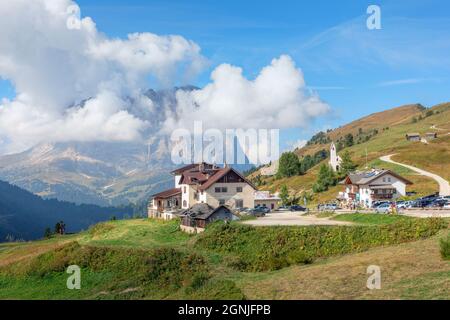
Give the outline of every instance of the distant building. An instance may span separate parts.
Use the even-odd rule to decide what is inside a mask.
[[[421,138],[419,133],[409,133],[407,134],[406,135],[406,139],[409,141],[417,141],[417,142],[421,141]]]
[[[386,200],[388,201],[406,195],[406,185],[412,184],[412,182],[389,170],[373,170],[371,171],[350,173],[343,181],[339,182],[345,186],[344,192],[339,193],[338,200],[343,202],[343,204],[352,205],[350,204],[359,205],[365,207],[372,207],[372,203],[375,201]]]
[[[341,157],[337,155],[337,150],[335,145],[334,142],[332,142],[330,148],[330,157],[329,164],[331,167],[335,172],[339,171],[340,167],[340,165],[342,161]]]
[[[438,135],[436,134],[438,133],[426,133],[425,136],[426,139],[429,140],[436,139]]]
[[[279,204],[281,200],[279,196],[271,194],[270,193],[269,191],[256,191],[255,194],[255,198],[254,203],[255,201],[255,206],[261,206],[269,208],[272,210],[275,210],[279,208]]]
[[[231,221],[239,218],[233,214],[230,209],[222,205],[216,208],[213,207],[205,203],[199,203],[194,205],[190,208],[184,211],[180,214],[181,220],[180,226],[181,230],[189,233],[198,233],[203,232],[208,224],[218,220],[227,221]]]

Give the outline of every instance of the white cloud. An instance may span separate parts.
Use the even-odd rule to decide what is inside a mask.
[[[382,82],[377,85],[381,87],[394,86],[411,84],[416,84],[431,81],[435,81],[438,79],[416,78],[411,78],[407,79],[403,79],[387,81]]]
[[[312,118],[325,114],[329,111],[329,106],[325,103],[315,94],[308,94],[302,72],[296,68],[294,62],[289,56],[284,55],[276,59],[272,60],[271,64],[263,68],[255,80],[249,80],[244,77],[240,68],[225,64],[218,66],[212,73],[211,78],[212,82],[202,89],[189,92],[178,92],[177,97],[178,102],[175,120],[172,116],[167,120],[165,126],[166,130],[182,127],[190,128],[194,120],[202,121],[205,127],[212,127],[220,129],[233,128],[275,128],[280,129],[292,127],[306,127]]]
[[[205,60],[201,55],[198,45],[179,36],[160,36],[149,33],[136,33],[129,35],[127,39],[111,39],[97,31],[95,23],[89,17],[81,19],[79,29],[71,29],[66,26],[69,18],[68,8],[76,3],[68,0],[0,1],[0,77],[8,79],[14,86],[18,96],[12,101],[4,101],[0,103],[0,136],[2,141],[8,141],[9,146],[1,146],[9,151],[16,151],[30,146],[43,140],[119,140],[136,139],[145,125],[145,119],[137,119],[123,97],[132,97],[143,105],[151,106],[140,93],[142,88],[148,87],[148,76],[155,78],[165,85],[170,83],[181,70],[190,75],[200,70]],[[83,107],[69,107],[88,98],[92,99]]]
[[[292,59],[283,55],[261,70],[256,79],[250,80],[244,77],[240,68],[226,64],[219,65],[212,73],[211,82],[202,89],[189,92],[178,91],[176,111],[156,110],[154,103],[141,93],[149,87],[149,79],[156,79],[164,86],[173,86],[176,78],[194,76],[204,67],[206,59],[201,55],[199,45],[178,35],[162,36],[149,33],[132,33],[125,39],[112,39],[98,31],[94,21],[88,17],[81,19],[77,29],[67,28],[67,22],[70,15],[67,9],[76,3],[69,0],[0,1],[0,77],[9,80],[15,88],[17,95],[12,101],[3,98],[0,103],[0,153],[20,151],[41,142],[72,141],[124,141],[140,139],[143,131],[150,127],[155,131],[161,129],[158,123],[165,111],[162,133],[181,126],[191,128],[194,120],[203,121],[205,127],[223,128],[275,128],[304,127],[314,118],[328,112],[329,106],[307,88],[301,70],[297,69]]]

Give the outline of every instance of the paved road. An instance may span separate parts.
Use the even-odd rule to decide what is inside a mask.
[[[444,218],[450,218],[450,210],[433,210],[429,209],[427,210],[423,210],[417,209],[419,210],[407,210],[401,211],[401,214],[404,215],[412,217],[421,218],[437,217]]]
[[[305,215],[298,212],[282,211],[284,212],[276,212],[267,214],[265,217],[261,217],[254,220],[248,220],[243,222],[244,224],[248,224],[256,226],[274,226],[278,225],[283,226],[299,226],[322,225],[352,225],[352,223],[339,221],[329,220],[326,218],[318,218],[314,216],[310,215]]]
[[[433,179],[438,182],[440,191],[438,192],[442,196],[450,196],[450,185],[448,181],[441,177],[437,175],[418,168],[391,160],[391,158],[393,154],[389,155],[380,157],[380,160],[403,166],[412,170],[422,175],[427,176]]]

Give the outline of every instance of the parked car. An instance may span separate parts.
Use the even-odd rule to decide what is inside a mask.
[[[381,205],[387,204],[391,204],[390,203],[389,201],[376,201],[372,203],[372,208],[376,208]]]
[[[290,207],[290,210],[293,211],[304,211],[308,210],[306,208],[299,205],[294,205]]]
[[[278,207],[277,211],[289,211],[290,209],[290,207],[286,206],[281,206],[279,207]]]
[[[427,207],[438,208],[440,208],[444,206],[447,202],[447,200],[438,198],[438,199],[431,201],[432,202],[428,204]]]
[[[414,207],[422,208],[426,207],[431,204],[433,200],[425,199],[417,199],[414,203]]]
[[[266,215],[266,213],[270,212],[270,210],[270,209],[260,206],[262,207],[256,207],[250,211],[250,215],[252,215],[256,217],[262,217]],[[269,211],[267,211],[268,209]]]
[[[319,210],[326,211],[334,211],[338,209],[339,209],[338,205],[334,203],[331,203],[327,204],[321,205]]]
[[[268,207],[263,205],[259,205],[255,206],[255,209],[258,209],[263,211],[267,213],[271,211],[272,210]]]
[[[383,203],[379,205],[375,208],[375,211],[378,213],[389,213],[391,210],[391,204],[387,202],[385,203]]]
[[[415,201],[399,201],[401,202],[397,202],[396,205],[398,209],[402,209],[411,208],[413,206],[414,202]]]
[[[446,209],[450,209],[450,200],[446,200],[448,201],[444,204],[443,208]]]

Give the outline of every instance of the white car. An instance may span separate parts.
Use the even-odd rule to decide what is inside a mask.
[[[384,203],[380,205],[375,208],[375,211],[378,213],[389,213],[391,210],[391,204],[389,203]]]
[[[450,209],[450,200],[449,200],[444,204],[443,209]]]
[[[398,209],[402,209],[411,208],[413,204],[413,201],[403,201],[405,202],[398,203],[397,206]]]

